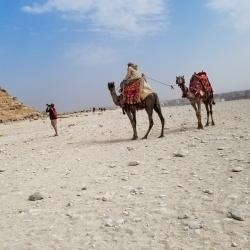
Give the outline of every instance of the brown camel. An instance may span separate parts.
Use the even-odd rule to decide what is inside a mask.
[[[207,119],[206,126],[209,126],[209,114],[210,114],[212,122],[213,123],[210,124],[215,125],[213,118],[213,114],[212,105],[214,105],[215,104],[213,95],[213,91],[211,89],[211,92],[206,94],[201,98],[196,96],[195,94],[190,88],[186,87],[185,83],[185,79],[184,76],[177,76],[176,79],[176,83],[181,89],[183,94],[182,97],[188,98],[190,102],[196,113],[196,114],[198,121],[198,129],[203,129],[203,127],[201,119],[201,103],[203,102],[205,105],[207,113]],[[191,80],[196,81],[195,84],[202,84],[196,74],[194,74],[191,79]]]
[[[139,110],[145,109],[148,115],[149,123],[149,127],[145,135],[142,139],[147,139],[147,137],[154,123],[153,120],[153,109],[157,113],[161,121],[162,128],[161,131],[159,138],[164,136],[164,127],[165,121],[163,116],[162,113],[158,96],[155,92],[147,96],[141,103],[135,104],[125,104],[124,103],[123,108],[121,104],[122,99],[122,95],[118,96],[115,89],[115,83],[113,82],[109,82],[108,84],[108,88],[111,94],[113,101],[116,105],[122,107],[124,111],[128,116],[132,126],[133,130],[133,135],[132,139],[135,140],[138,138],[136,127],[136,111]]]

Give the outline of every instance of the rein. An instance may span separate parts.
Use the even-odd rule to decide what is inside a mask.
[[[150,80],[155,82],[169,87],[173,90],[174,90],[174,86],[171,84],[164,83],[160,81],[150,77],[146,75],[144,76]]]

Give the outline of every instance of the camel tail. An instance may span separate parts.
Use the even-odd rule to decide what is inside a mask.
[[[164,119],[162,115],[161,106],[158,95],[155,93],[153,93],[155,98],[154,109],[164,121]]]
[[[215,105],[214,97],[213,90],[212,93],[212,105]]]
[[[161,121],[162,128],[161,131],[160,137],[163,137],[164,135],[164,130],[165,120],[163,116],[160,103],[158,95],[155,92],[154,95],[155,99],[154,108],[155,112],[157,113]]]
[[[212,105],[215,105],[214,96],[213,94],[212,97]]]
[[[155,106],[160,107],[160,103],[158,95],[155,93],[153,93],[155,97]]]

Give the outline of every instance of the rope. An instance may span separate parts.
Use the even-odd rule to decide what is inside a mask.
[[[175,87],[171,84],[167,84],[160,81],[152,78],[146,75],[145,76],[145,77],[152,81],[153,81],[166,86],[171,87],[172,91],[174,88]]]

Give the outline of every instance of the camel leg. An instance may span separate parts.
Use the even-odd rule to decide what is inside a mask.
[[[201,121],[201,113],[200,115],[201,104],[200,102],[196,103],[197,102],[191,102],[191,104],[194,109],[195,110],[198,122],[198,127],[196,128],[200,129],[204,129],[203,128]],[[197,107],[196,105],[197,103]]]
[[[201,102],[200,100],[197,104],[198,110],[197,116],[198,120],[198,129],[203,129],[203,127],[201,119]]]
[[[210,112],[212,123],[213,127],[215,124],[213,119],[213,115],[212,104],[213,103],[209,102]]]
[[[128,116],[133,129],[133,135],[132,140],[136,140],[138,138],[137,134],[136,125],[136,121],[134,121],[132,113],[129,111],[127,111],[127,114]]]
[[[161,128],[161,133],[159,137],[159,138],[164,137],[164,130],[165,120],[162,114],[162,113],[159,101],[158,100],[154,107],[155,112],[157,113],[161,121],[162,129]]]
[[[133,120],[135,125],[135,129],[137,125],[136,113],[136,110],[135,109],[131,112],[132,114]],[[136,131],[136,135],[137,137],[137,133]]]
[[[207,115],[207,119],[206,126],[209,126],[209,111],[208,102],[203,103],[205,104]]]
[[[152,103],[146,102],[146,108],[145,108],[148,115],[149,123],[149,127],[147,132],[143,138],[141,139],[147,139],[147,137],[150,131],[153,126],[154,122],[153,121],[153,105],[149,105]]]

